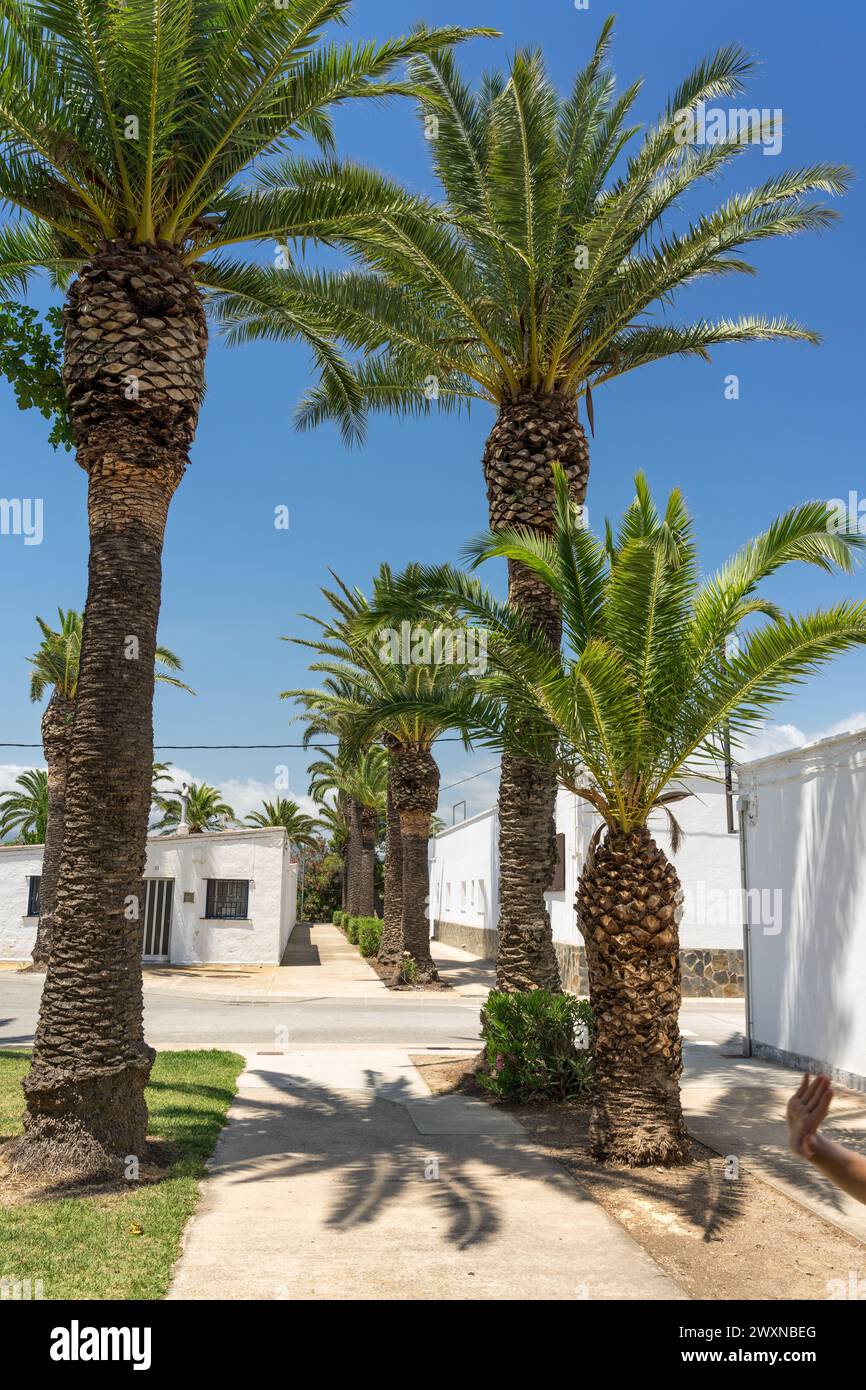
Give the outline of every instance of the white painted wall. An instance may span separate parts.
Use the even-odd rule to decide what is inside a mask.
[[[757,1042],[866,1081],[866,742],[866,729],[741,766],[740,787],[750,803],[743,817],[746,880],[749,890],[749,988],[752,1038]]]
[[[498,892],[498,822],[496,810],[492,808],[439,833],[432,842],[432,856],[430,864],[430,904],[431,922],[441,920],[480,928],[495,929],[499,915]]]
[[[286,832],[281,828],[261,830],[232,830],[198,835],[153,837],[148,841],[145,876],[174,879],[170,952],[170,963],[278,964],[296,920],[297,867],[291,864]],[[28,875],[41,872],[42,847],[0,846],[0,960],[24,960],[32,953],[37,921],[26,918]],[[216,921],[205,919],[208,878],[249,880],[249,919]],[[192,902],[184,902],[184,894],[193,894]]]
[[[678,854],[673,859],[685,891],[684,916],[679,929],[682,949],[740,949],[743,942],[738,835],[727,833],[723,787],[704,778],[692,778],[683,784],[694,794],[672,808],[686,834]],[[431,919],[495,929],[498,919],[498,818],[493,808],[436,836],[431,864]],[[580,945],[574,906],[580,870],[598,817],[585,801],[560,788],[556,808],[557,832],[565,835],[565,886],[563,892],[547,894],[554,940]],[[660,846],[671,855],[667,818],[661,814],[652,816],[649,827]],[[466,897],[471,899],[471,882],[483,882],[485,889],[483,905],[476,890],[476,907],[464,903],[463,884],[467,884]]]
[[[41,876],[42,846],[0,846],[0,960],[26,960],[32,954],[38,921],[26,916],[29,894],[29,876]]]

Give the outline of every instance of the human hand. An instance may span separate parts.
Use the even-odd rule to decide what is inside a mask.
[[[833,1097],[832,1087],[829,1078],[820,1075],[811,1080],[808,1071],[803,1077],[801,1084],[789,1100],[786,1113],[790,1151],[809,1160],[814,1157],[818,1147],[817,1131],[827,1114]]]

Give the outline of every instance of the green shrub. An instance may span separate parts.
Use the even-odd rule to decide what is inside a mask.
[[[348,939],[352,944],[358,944],[358,932],[360,927],[361,919],[357,917],[349,917],[346,926],[346,931]]]
[[[383,924],[380,918],[374,916],[360,919],[360,925],[358,935],[358,942],[362,957],[370,957],[377,954],[382,940]]]
[[[339,909],[335,909],[332,915],[332,924],[339,926],[342,924],[343,911]]]
[[[592,1077],[591,1053],[593,1022],[589,1002],[568,994],[554,994],[544,991],[509,993],[494,991],[488,996],[481,1018],[488,1070],[478,1074],[479,1084],[493,1095],[517,1101],[570,1100],[586,1096]]]

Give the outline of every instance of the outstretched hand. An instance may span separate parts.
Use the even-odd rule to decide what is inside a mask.
[[[817,1150],[817,1132],[828,1112],[833,1096],[833,1092],[829,1078],[820,1075],[812,1079],[807,1071],[797,1091],[791,1096],[787,1106],[787,1117],[789,1146],[793,1153],[808,1159],[813,1158]]]

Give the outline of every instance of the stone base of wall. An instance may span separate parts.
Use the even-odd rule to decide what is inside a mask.
[[[840,1085],[852,1090],[866,1093],[866,1076],[841,1069],[819,1059],[781,1049],[752,1038],[751,1055],[789,1068],[802,1073],[807,1071],[814,1075],[824,1074]]]
[[[728,998],[742,997],[744,993],[744,976],[743,951],[734,949],[688,949],[680,951],[683,997],[705,997]]]
[[[742,998],[744,991],[742,950],[730,949],[687,949],[680,952],[683,997]],[[434,938],[470,952],[483,959],[495,961],[498,937],[497,931],[438,920],[434,925]],[[584,947],[570,943],[554,942],[563,987],[568,991],[583,996],[589,994]]]

